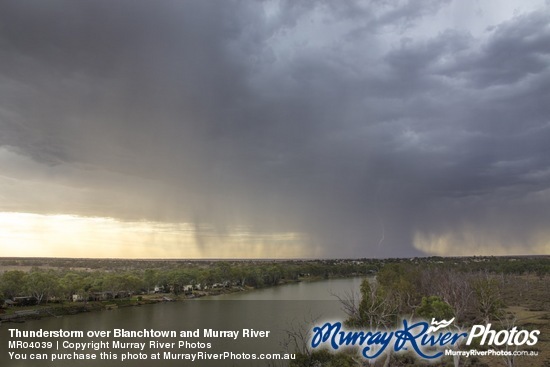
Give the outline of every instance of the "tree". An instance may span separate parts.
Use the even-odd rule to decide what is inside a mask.
[[[431,296],[427,297],[422,297],[421,305],[417,308],[416,312],[418,315],[428,319],[434,318],[439,321],[444,319],[448,320],[454,317],[454,311],[450,305],[438,296]]]
[[[403,314],[413,314],[415,306],[420,303],[421,295],[419,291],[421,282],[421,273],[418,268],[410,264],[394,263],[385,265],[378,273],[376,279],[380,286],[380,290],[386,298],[391,298],[396,305],[398,313]]]
[[[168,280],[174,294],[176,295],[180,293],[185,285],[190,284],[191,280],[191,276],[183,269],[176,269],[169,273]]]
[[[61,278],[60,278],[59,282],[61,293],[65,299],[70,299],[75,293],[85,299],[86,298],[85,285],[84,277],[80,274],[75,272],[68,272]]]
[[[146,269],[143,274],[143,280],[148,293],[150,293],[151,288],[153,288],[156,284],[157,286],[158,278],[158,272],[154,269]]]
[[[423,317],[427,319],[435,319],[439,321],[444,320],[442,319],[449,320],[455,316],[455,312],[452,307],[439,296],[429,296],[427,297],[423,297],[421,304],[416,311],[418,315]],[[460,357],[457,353],[453,357],[453,362],[455,367],[459,367]],[[457,350],[459,347],[459,343],[452,345],[451,348]],[[459,327],[453,326],[459,330],[461,329]]]
[[[392,292],[381,286],[379,282],[370,280],[367,278],[362,281],[360,289],[361,299],[356,307],[355,296],[352,292],[346,299],[339,298],[344,307],[344,311],[348,314],[348,318],[345,323],[349,326],[362,328],[365,327],[371,330],[377,330],[394,327],[398,318],[401,301],[401,297],[398,297],[396,293]],[[391,358],[391,353],[389,349],[386,352],[386,358],[384,366],[388,366]],[[374,363],[372,360],[368,363]]]
[[[58,292],[60,288],[58,278],[54,271],[52,270],[43,271],[43,270],[34,269],[26,275],[26,286],[28,291],[37,299],[37,303],[40,304],[44,299],[48,300],[48,297]]]
[[[25,283],[26,273],[22,271],[17,270],[13,270],[4,272],[0,277],[0,292],[3,293],[6,298],[11,299],[16,296],[22,295],[25,290]]]
[[[517,356],[515,353],[518,349],[517,345],[512,346],[507,343],[503,343],[505,344],[501,346],[497,346],[497,348],[508,352],[513,348],[513,353],[504,353],[502,356],[502,361],[506,367],[514,367],[516,364],[516,360]],[[500,324],[501,328],[509,331],[513,329],[516,325],[518,321],[516,315],[510,314],[500,320]]]
[[[502,314],[504,306],[501,295],[501,290],[500,292],[501,285],[497,278],[490,276],[487,272],[481,273],[475,278],[472,285],[476,296],[478,310],[481,314],[485,322],[488,324],[491,318],[499,318]]]
[[[361,300],[358,309],[358,319],[355,323],[356,326],[366,326],[373,330],[390,327],[396,325],[400,304],[400,299],[395,297],[395,293],[386,291],[379,283],[375,282],[371,283],[368,279],[364,279],[361,285]]]
[[[452,307],[457,322],[463,323],[466,311],[471,307],[474,293],[471,282],[471,275],[468,273],[460,272],[453,269],[443,268],[435,268],[426,270],[422,274],[422,290],[425,295],[437,295]]]

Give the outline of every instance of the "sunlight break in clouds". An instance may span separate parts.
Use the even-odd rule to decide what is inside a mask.
[[[210,229],[202,229],[199,235],[196,228],[186,223],[165,223],[141,221],[131,222],[118,221],[112,218],[84,217],[65,215],[43,215],[37,214],[0,212],[0,252],[2,256],[71,257],[112,258],[114,257],[133,258],[264,258],[269,257],[288,258],[305,256],[302,250],[300,235],[292,233],[269,234],[259,235],[248,232],[243,228],[237,228],[220,233]]]
[[[429,234],[418,232],[414,236],[414,247],[427,255],[446,256],[502,256],[525,255],[534,255],[549,254],[550,246],[550,232],[539,232],[531,234],[525,239],[518,239],[514,241],[509,238],[499,238],[498,234],[490,233],[481,229],[465,228],[464,229],[437,234],[433,233]]]

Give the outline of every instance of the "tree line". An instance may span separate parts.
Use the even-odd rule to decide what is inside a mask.
[[[76,259],[0,258],[0,265],[23,266],[35,266],[29,271],[11,270],[0,273],[0,299],[12,299],[16,297],[33,296],[39,303],[57,300],[71,300],[74,294],[84,299],[95,293],[106,292],[113,294],[134,294],[149,293],[156,288],[176,295],[184,292],[191,286],[202,290],[214,287],[247,287],[260,288],[307,278],[320,278],[361,276],[377,273],[381,290],[387,282],[388,288],[401,290],[400,294],[407,296],[407,302],[418,302],[423,287],[420,278],[432,279],[447,279],[440,291],[451,289],[457,292],[458,280],[470,277],[456,274],[474,273],[511,274],[533,273],[541,276],[550,273],[550,259],[546,256],[536,257],[482,257],[448,258],[435,257],[404,259],[313,260],[251,261],[202,261],[180,260]],[[445,299],[455,298],[456,312],[460,313],[466,306],[457,304],[462,297],[447,295]],[[418,275],[419,269],[424,269],[422,275]],[[439,269],[447,269],[444,274]]]
[[[239,262],[235,264],[223,261],[219,261],[208,265],[198,264],[177,267],[159,268],[104,270],[87,271],[83,270],[33,268],[29,271],[10,270],[0,274],[0,299],[15,299],[19,297],[31,296],[39,303],[57,301],[70,301],[75,295],[79,299],[87,299],[98,293],[108,293],[114,295],[147,294],[157,290],[176,295],[187,292],[190,285],[196,290],[210,290],[214,288],[243,287],[261,288],[299,280],[304,278],[357,276],[366,274],[372,270],[369,266],[354,263],[326,264],[315,262],[289,264],[271,262],[255,263]]]

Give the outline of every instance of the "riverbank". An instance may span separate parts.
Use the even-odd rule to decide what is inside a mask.
[[[186,295],[161,294],[147,295],[141,295],[128,298],[99,301],[50,303],[35,306],[19,307],[12,307],[2,310],[6,313],[0,313],[0,321],[3,323],[13,322],[18,323],[50,317],[59,317],[89,312],[107,311],[120,308],[131,307],[137,307],[145,305],[168,302],[175,302],[199,298],[209,295],[239,292],[244,290],[231,289],[209,294],[204,292]]]
[[[132,307],[169,302],[178,302],[219,295],[254,291],[260,289],[272,288],[304,281],[309,282],[322,280],[322,277],[309,277],[304,279],[294,280],[286,280],[274,286],[258,288],[246,286],[244,287],[231,287],[217,288],[206,291],[194,291],[177,295],[170,293],[162,293],[137,295],[127,298],[113,299],[101,301],[69,302],[52,302],[39,305],[19,307],[13,306],[8,308],[0,309],[0,323],[22,323],[28,321],[52,317],[61,317],[90,312],[107,311],[120,308]]]

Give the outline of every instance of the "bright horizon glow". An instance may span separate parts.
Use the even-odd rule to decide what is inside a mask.
[[[455,231],[451,231],[441,234],[427,234],[420,232],[415,233],[413,244],[415,248],[429,255],[442,256],[507,256],[528,255],[550,255],[550,236],[546,233],[534,233],[526,239],[527,243],[518,243],[514,245],[503,246],[495,234],[486,233],[482,230],[473,228],[462,228],[461,230]]]
[[[113,218],[99,217],[85,217],[62,214],[53,215],[13,212],[0,212],[0,253],[6,257],[65,257],[88,258],[187,258],[191,259],[214,258],[297,258],[306,256],[302,235],[295,233],[256,233],[248,231],[244,228],[234,228],[221,232],[212,229],[198,233],[191,223],[166,223],[146,221],[123,222]]]
[[[76,258],[191,259],[250,259],[269,258],[278,259],[319,257],[317,252],[306,252],[309,246],[304,246],[304,236],[297,233],[254,233],[243,227],[235,227],[224,232],[202,226],[199,234],[191,223],[167,223],[147,221],[121,221],[114,218],[102,217],[86,217],[63,214],[43,214],[12,212],[0,212],[0,252],[3,257],[53,257]],[[502,246],[470,228],[463,233],[451,233],[439,235],[428,235],[417,232],[414,238],[414,246],[428,256],[462,256],[475,255],[484,256],[549,255],[550,242],[541,234],[531,239],[537,244],[530,247],[533,251],[525,253],[525,246]]]

